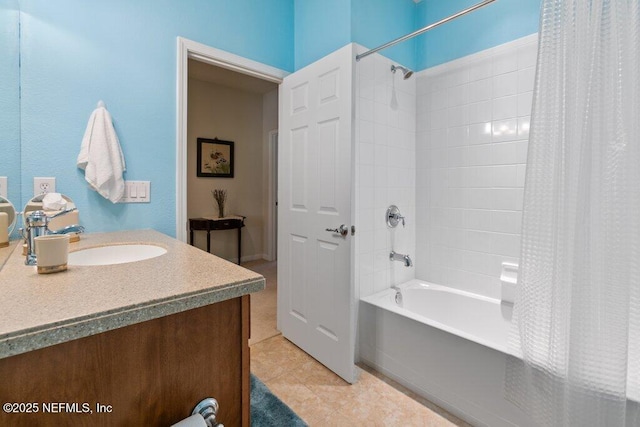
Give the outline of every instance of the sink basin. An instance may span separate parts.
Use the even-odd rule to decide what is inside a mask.
[[[85,266],[110,265],[135,262],[157,257],[165,254],[167,250],[159,246],[144,244],[123,244],[121,245],[113,245],[96,247],[84,249],[69,253],[68,258],[68,265]]]

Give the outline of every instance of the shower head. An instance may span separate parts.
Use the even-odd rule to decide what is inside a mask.
[[[403,79],[406,80],[410,78],[412,75],[413,73],[414,72],[402,66],[396,65],[391,65],[391,70],[394,74],[396,71],[397,70],[401,70],[403,73]]]

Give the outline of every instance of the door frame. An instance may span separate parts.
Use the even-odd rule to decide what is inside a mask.
[[[289,73],[283,70],[241,56],[181,37],[177,37],[177,55],[176,120],[177,124],[176,129],[176,239],[187,243],[188,228],[187,207],[187,147],[188,65],[188,60],[193,59],[213,65],[279,84]]]
[[[268,131],[267,146],[267,194],[267,217],[265,222],[266,226],[266,242],[265,246],[266,250],[265,254],[267,261],[275,261],[277,258],[277,199],[278,192],[277,185],[277,179],[278,173],[277,166],[278,144],[278,129]]]

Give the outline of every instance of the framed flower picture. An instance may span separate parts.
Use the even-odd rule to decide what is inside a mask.
[[[220,140],[216,138],[212,139],[201,138],[197,138],[197,177],[211,177],[234,178],[234,142]]]

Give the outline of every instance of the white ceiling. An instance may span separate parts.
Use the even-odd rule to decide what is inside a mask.
[[[263,94],[275,89],[279,86],[275,83],[249,76],[244,74],[208,64],[195,60],[189,58],[188,65],[188,78],[212,83],[231,88],[249,92]]]

